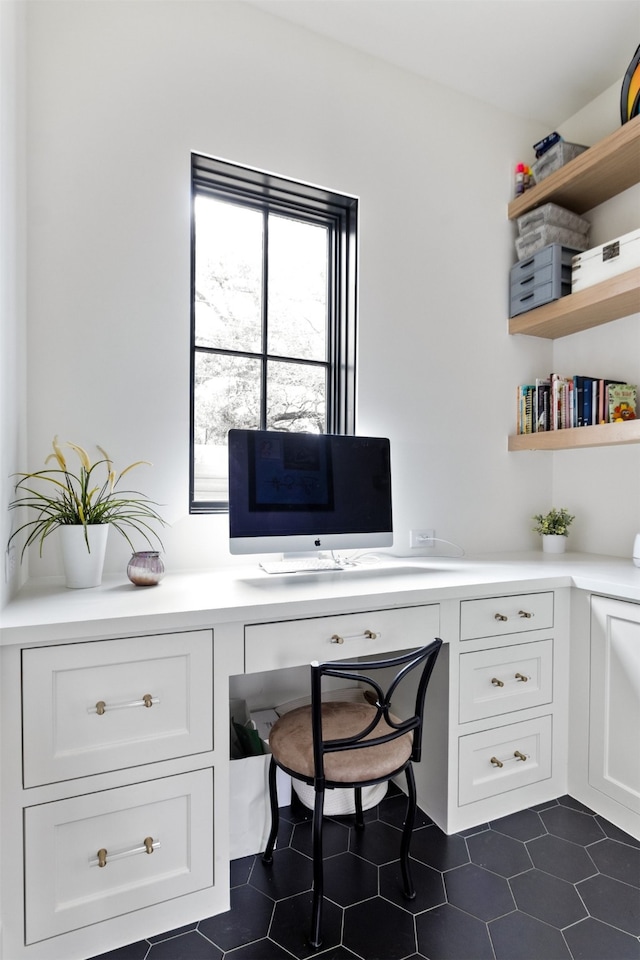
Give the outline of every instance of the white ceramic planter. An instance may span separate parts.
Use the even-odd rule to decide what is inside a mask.
[[[84,536],[85,528],[81,525],[63,525],[59,527],[61,538],[63,562],[67,588],[87,588],[97,586],[101,583],[109,528],[109,524],[91,524],[86,527],[90,550]]]
[[[565,553],[567,538],[562,535],[542,535],[543,547],[543,552],[548,553]]]

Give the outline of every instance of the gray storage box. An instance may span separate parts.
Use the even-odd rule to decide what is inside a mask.
[[[530,258],[514,265],[510,271],[510,317],[514,317],[549,302],[571,293],[571,280],[572,260],[576,250],[557,244],[550,244],[540,250]]]
[[[533,163],[532,170],[535,181],[538,183],[589,148],[586,146],[560,141],[552,147]]]
[[[520,237],[546,224],[550,224],[568,229],[575,232],[588,235],[590,230],[590,221],[556,204],[549,202],[528,212],[517,219],[517,224]]]
[[[537,228],[516,239],[515,243],[518,259],[522,260],[530,257],[539,250],[550,244],[559,244],[563,246],[572,248],[576,252],[585,251],[589,245],[589,235],[569,230],[565,228],[551,224],[544,224]]]

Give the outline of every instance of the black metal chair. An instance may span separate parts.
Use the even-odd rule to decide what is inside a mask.
[[[402,834],[400,855],[405,897],[413,900],[415,893],[409,863],[409,851],[416,810],[416,790],[412,764],[421,758],[423,719],[426,692],[442,641],[438,637],[424,647],[384,660],[311,664],[311,704],[287,712],[272,726],[269,742],[272,753],[269,770],[269,786],[272,826],[262,861],[271,865],[279,823],[276,777],[276,767],[314,787],[313,834],[313,891],[310,946],[320,948],[323,898],[323,859],[322,830],[325,789],[354,787],[356,827],[363,829],[362,787],[387,781],[405,770],[407,789],[407,810]],[[364,695],[361,702],[322,701],[322,681],[326,676],[364,685]],[[392,699],[401,684],[417,667],[421,668],[411,715],[400,720],[392,711]],[[394,670],[393,680],[385,689],[369,674],[381,670]]]

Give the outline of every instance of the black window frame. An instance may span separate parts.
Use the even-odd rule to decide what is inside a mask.
[[[262,210],[265,216],[270,212],[325,225],[329,236],[328,291],[328,345],[326,361],[303,361],[309,365],[327,367],[327,432],[347,435],[355,433],[356,407],[356,347],[358,198],[225,160],[193,152],[191,156],[191,285],[189,500],[189,514],[228,513],[228,501],[195,499],[194,435],[195,431],[195,374],[196,358],[199,353],[260,357],[263,369],[260,429],[265,429],[265,368],[269,359],[296,359],[278,356],[273,358],[264,350],[250,353],[196,345],[195,308],[195,197],[201,194]]]

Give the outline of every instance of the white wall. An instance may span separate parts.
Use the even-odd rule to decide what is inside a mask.
[[[553,497],[556,505],[567,505],[577,518],[572,530],[571,543],[575,548],[595,553],[631,556],[635,533],[640,531],[640,444],[621,447],[563,451],[553,454]],[[640,384],[640,325],[638,316],[634,315],[555,342],[553,357],[554,368],[559,372],[608,377]],[[597,142],[619,125],[621,82],[608,89],[585,109],[562,125],[561,131],[566,140],[590,145]],[[588,212],[591,223],[591,244],[595,246],[637,229],[640,222],[640,184]]]
[[[89,447],[100,442],[121,465],[142,457],[155,463],[135,478],[140,488],[162,503],[172,527],[164,536],[168,569],[229,563],[225,517],[188,517],[189,153],[193,149],[359,195],[361,226],[358,430],[390,435],[393,453],[397,552],[406,552],[409,527],[427,526],[470,551],[536,547],[529,517],[552,504],[552,480],[567,507],[575,506],[575,489],[563,481],[590,452],[555,471],[564,454],[507,454],[506,436],[514,430],[515,386],[549,371],[556,359],[550,342],[507,336],[507,277],[513,258],[513,227],[505,220],[514,163],[531,155],[531,143],[548,131],[470,100],[236,2],[84,3],[34,0],[28,4],[28,468],[40,466],[55,433]],[[626,510],[601,487],[584,495],[574,541],[577,547],[591,545],[590,532],[610,528],[602,552],[628,554]],[[31,576],[59,572],[56,545],[50,538],[42,561],[31,557]],[[638,469],[638,450],[595,451],[595,459]],[[129,551],[111,537],[106,568],[123,571]],[[638,503],[631,524],[640,530]]]
[[[3,545],[0,572],[0,609],[25,575],[24,569],[18,570],[12,583],[5,580],[5,546],[18,518],[7,510],[11,492],[10,475],[24,466],[26,455],[26,414],[25,331],[26,326],[24,237],[25,233],[24,127],[24,9],[18,2],[0,2],[0,541]]]

